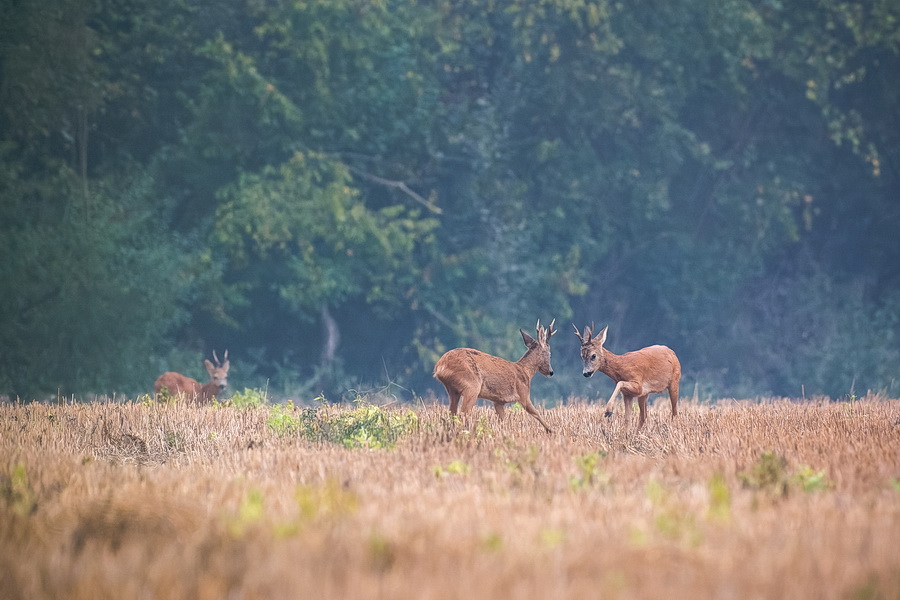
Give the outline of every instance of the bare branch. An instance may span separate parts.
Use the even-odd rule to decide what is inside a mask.
[[[424,206],[432,212],[436,214],[442,214],[442,209],[407,186],[405,182],[401,181],[391,180],[383,178],[350,166],[347,167],[350,171],[368,180],[381,185],[396,188]]]

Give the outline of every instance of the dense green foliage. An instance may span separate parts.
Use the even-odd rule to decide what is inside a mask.
[[[268,388],[275,396],[340,398],[349,388],[390,384],[419,393],[435,388],[430,367],[445,349],[466,344],[513,359],[522,352],[517,330],[555,317],[565,335],[554,338],[555,379],[535,385],[536,396],[606,395],[607,389],[580,379],[576,342],[565,330],[569,321],[610,323],[609,349],[620,352],[655,343],[670,344],[683,360],[683,394],[842,394],[869,389],[895,391],[900,352],[900,5],[891,0],[794,2],[760,1],[612,3],[607,0],[480,1],[92,0],[0,1],[0,394],[28,398],[57,393],[146,393],[158,373],[172,369],[202,379],[201,359],[215,349],[230,349],[232,387]]]

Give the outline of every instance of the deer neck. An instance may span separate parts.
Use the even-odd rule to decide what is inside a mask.
[[[607,375],[615,379],[614,374],[620,373],[623,367],[622,357],[602,347],[601,347],[599,355],[598,370]]]
[[[208,401],[215,397],[219,394],[220,390],[219,385],[215,382],[209,382],[200,386],[198,397]]]
[[[531,378],[538,372],[539,360],[537,353],[533,348],[529,348],[522,357],[518,360],[516,364],[520,365],[527,373]]]

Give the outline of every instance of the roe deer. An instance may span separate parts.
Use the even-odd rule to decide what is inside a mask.
[[[553,330],[555,318],[547,328],[541,327],[539,319],[536,326],[537,340],[520,329],[527,351],[516,363],[471,348],[459,348],[448,351],[437,361],[432,375],[443,384],[449,394],[451,414],[456,415],[461,401],[461,409],[464,414],[469,412],[478,398],[491,401],[499,418],[503,421],[506,404],[517,402],[544,426],[548,434],[553,432],[542,418],[530,400],[530,387],[533,376],[538,372],[548,377],[554,375],[550,362],[551,354],[549,344],[549,338],[557,332]]]
[[[675,352],[663,345],[655,345],[617,356],[603,347],[607,337],[608,325],[594,338],[592,327],[586,327],[582,335],[574,325],[576,334],[581,342],[581,354],[584,366],[583,371],[584,377],[591,377],[595,371],[601,371],[616,382],[615,388],[606,406],[605,416],[610,418],[616,397],[621,390],[625,405],[626,423],[629,422],[633,399],[637,398],[640,411],[640,417],[638,429],[642,428],[646,419],[648,395],[652,393],[660,393],[667,389],[670,398],[672,418],[676,417],[681,367]]]
[[[175,372],[167,372],[158,377],[154,385],[154,391],[158,396],[164,389],[173,397],[182,396],[199,403],[208,403],[227,387],[227,376],[230,366],[228,358],[228,351],[226,350],[224,356],[224,363],[221,363],[213,350],[214,365],[209,359],[204,361],[204,365],[212,381],[202,385],[196,380]]]

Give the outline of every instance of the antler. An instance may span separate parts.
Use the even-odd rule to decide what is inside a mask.
[[[553,324],[556,323],[556,319],[550,320],[550,325],[544,332],[548,337],[544,338],[549,340],[552,335],[556,333],[553,329]],[[541,330],[543,329],[541,326],[541,321],[542,320],[538,319],[537,325],[534,326],[534,329],[537,333],[539,339],[541,336]]]
[[[582,335],[577,326],[573,322],[573,327],[575,330],[575,334],[583,344],[589,343],[593,337],[594,322],[592,322],[590,326],[586,326]]]
[[[579,339],[579,340],[583,342],[585,340],[584,339],[581,332],[575,324],[573,322],[574,333]]]

